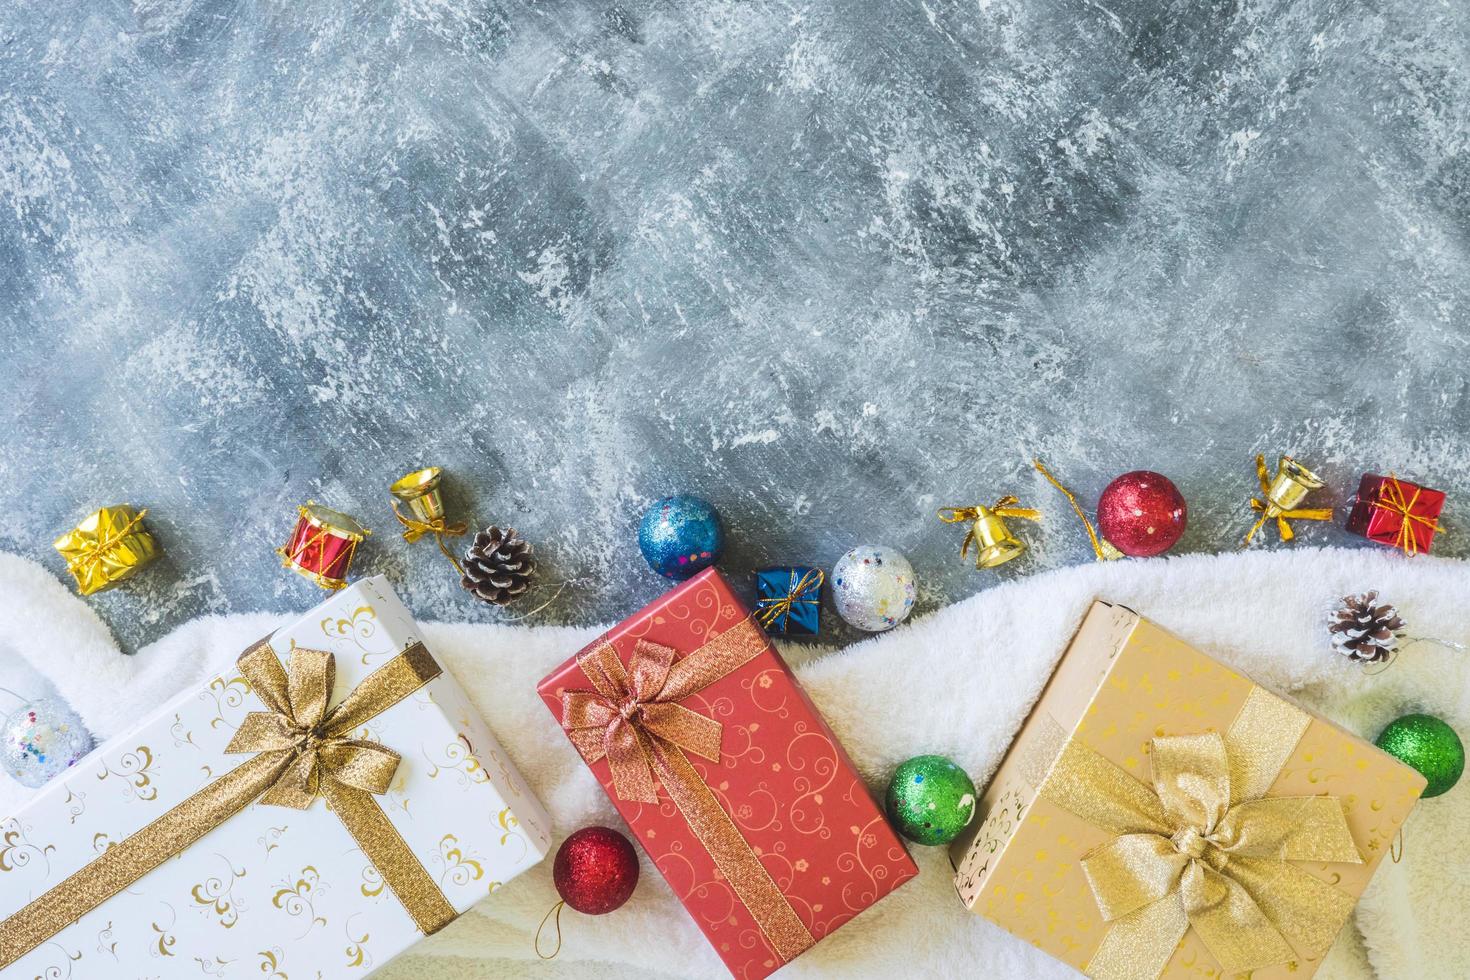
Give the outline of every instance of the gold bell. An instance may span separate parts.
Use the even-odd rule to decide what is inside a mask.
[[[414,516],[424,523],[431,524],[446,517],[440,490],[442,472],[439,467],[428,467],[407,474],[391,485],[390,494],[407,505]]]
[[[976,568],[993,568],[1017,557],[1025,551],[1026,545],[1012,534],[1004,518],[987,508],[979,506],[979,513],[970,532],[977,547]]]
[[[1289,521],[1296,520],[1327,521],[1333,517],[1332,508],[1304,508],[1298,507],[1311,492],[1322,488],[1325,484],[1317,475],[1289,456],[1281,455],[1275,475],[1268,479],[1264,456],[1258,454],[1255,461],[1258,480],[1264,499],[1251,498],[1250,507],[1260,515],[1243,540],[1248,545],[1254,536],[1268,520],[1276,520],[1281,540],[1290,541],[1295,537]]]
[[[1267,518],[1275,518],[1288,511],[1295,510],[1310,492],[1322,488],[1325,483],[1317,475],[1289,456],[1282,455],[1279,460],[1278,469],[1265,491],[1267,507],[1265,514]]]
[[[946,508],[939,511],[938,516],[945,523],[973,522],[962,544],[961,555],[965,558],[972,543],[977,547],[976,568],[994,568],[1017,557],[1026,550],[1026,545],[1011,533],[1005,518],[1040,519],[1040,512],[1033,509],[1016,506],[1018,500],[1013,496],[1005,496],[989,507],[978,505],[972,507]]]
[[[463,522],[448,524],[440,489],[442,470],[438,467],[428,467],[408,473],[390,486],[390,494],[395,498],[392,504],[395,517],[404,527],[403,538],[411,543],[428,534],[433,534],[440,550],[461,576],[464,569],[444,541],[445,536],[456,537],[465,534],[467,525]],[[412,516],[405,515],[397,506],[400,501],[407,505]]]

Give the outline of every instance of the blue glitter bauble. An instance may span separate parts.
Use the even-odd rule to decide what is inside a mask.
[[[652,569],[667,578],[681,581],[718,562],[723,546],[723,534],[718,515],[714,507],[702,498],[686,495],[676,495],[656,501],[645,513],[639,529],[639,548]]]
[[[22,785],[31,788],[39,788],[77,762],[93,748],[93,740],[81,720],[70,707],[60,700],[47,698],[28,703],[9,716],[0,735],[0,768]]]

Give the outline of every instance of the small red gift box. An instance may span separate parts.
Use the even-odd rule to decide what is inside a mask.
[[[1355,501],[1346,523],[1347,530],[1383,544],[1398,548],[1409,554],[1429,551],[1435,533],[1439,530],[1438,519],[1446,498],[1443,492],[1417,485],[1390,475],[1363,474]]]
[[[710,568],[661,596],[542,679],[537,690],[668,882],[736,978],[762,979],[918,873],[917,869],[835,737],[757,624],[718,572]]]

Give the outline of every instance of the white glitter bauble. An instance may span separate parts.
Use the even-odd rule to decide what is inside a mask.
[[[39,788],[74,764],[92,748],[92,738],[79,717],[64,701],[52,698],[43,698],[24,705],[7,719],[0,733],[0,768],[26,788]]]
[[[870,632],[880,632],[891,628],[901,622],[909,615],[916,599],[916,579],[911,565],[901,553],[886,546],[862,545],[847,552],[834,566],[830,580],[836,609],[843,619],[856,628]]]

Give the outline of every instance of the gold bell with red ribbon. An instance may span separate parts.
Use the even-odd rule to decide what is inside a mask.
[[[976,568],[994,568],[1019,556],[1026,550],[1026,545],[1012,533],[1005,518],[1018,518],[1039,521],[1041,516],[1038,510],[1016,506],[1018,502],[1014,496],[1004,496],[990,506],[978,505],[971,507],[941,509],[938,514],[940,520],[946,523],[973,522],[962,544],[961,555],[965,558],[972,543],[977,547]]]
[[[1290,520],[1328,521],[1334,516],[1331,508],[1300,508],[1299,506],[1311,492],[1322,488],[1326,484],[1316,474],[1290,456],[1281,455],[1275,475],[1268,479],[1263,455],[1256,456],[1256,469],[1264,500],[1253,498],[1250,503],[1252,509],[1262,514],[1244,538],[1247,545],[1259,529],[1269,520],[1275,520],[1283,542],[1293,540],[1294,533],[1289,524]]]
[[[403,538],[411,543],[428,534],[433,534],[441,551],[462,575],[463,569],[443,540],[445,536],[461,536],[466,533],[467,525],[462,522],[449,525],[441,493],[442,471],[439,467],[427,467],[408,473],[393,483],[388,490],[395,499],[392,504],[395,516],[404,527]],[[406,515],[398,508],[399,501],[406,505],[410,513]]]

